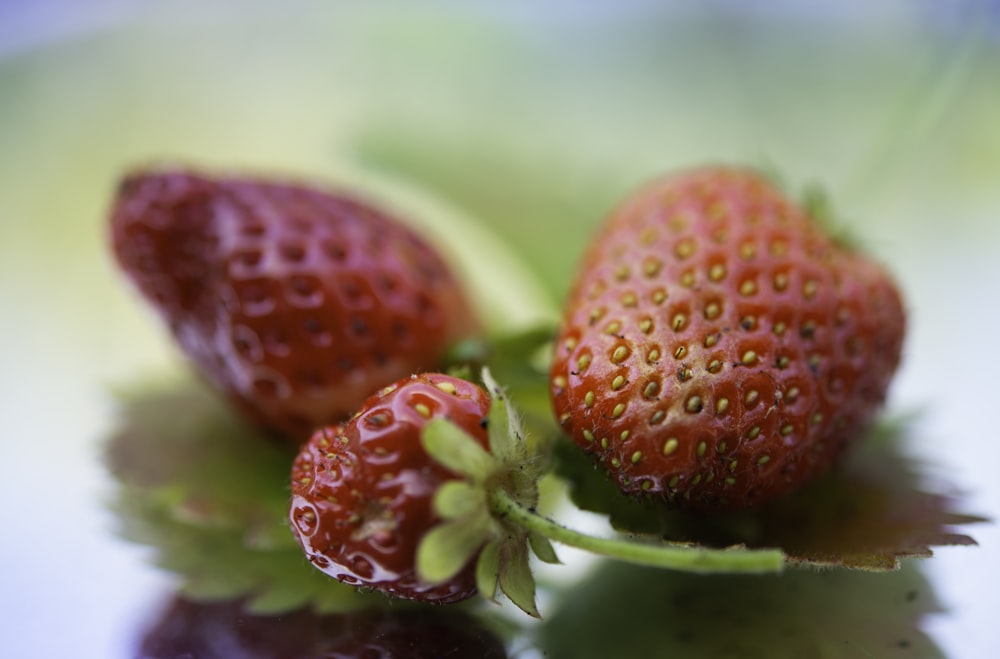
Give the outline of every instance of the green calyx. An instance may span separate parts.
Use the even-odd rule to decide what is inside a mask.
[[[482,379],[493,399],[488,420],[489,452],[458,426],[443,418],[430,421],[421,435],[424,448],[432,458],[464,478],[444,484],[435,495],[433,508],[442,521],[423,538],[417,552],[417,572],[423,580],[433,584],[452,578],[476,555],[476,578],[479,591],[486,599],[495,600],[498,589],[530,616],[540,617],[535,602],[535,585],[528,554],[550,564],[559,562],[551,541],[581,549],[597,555],[630,563],[700,573],[756,573],[780,571],[786,558],[779,549],[749,550],[745,548],[709,549],[639,537],[595,537],[571,530],[537,513],[538,481],[548,471],[550,447],[525,435],[520,419],[503,390],[493,379],[488,369],[484,369]]]

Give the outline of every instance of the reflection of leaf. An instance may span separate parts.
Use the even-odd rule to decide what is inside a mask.
[[[251,610],[277,612],[311,604],[320,611],[346,610],[377,597],[332,580],[309,565],[287,526],[288,482],[292,456],[287,449],[247,427],[226,404],[200,385],[185,381],[173,386],[146,386],[124,398],[119,425],[106,446],[105,461],[121,485],[111,506],[119,515],[123,537],[155,548],[157,564],[180,575],[184,593],[202,600],[246,596]]]
[[[898,558],[909,556],[930,556],[932,546],[976,544],[969,536],[951,531],[950,526],[985,521],[981,517],[955,512],[956,501],[951,496],[925,491],[916,467],[900,453],[900,444],[907,424],[885,424],[855,448],[836,469],[798,493],[752,511],[707,515],[689,514],[627,499],[572,446],[561,442],[560,472],[573,483],[571,498],[584,509],[608,514],[616,528],[713,546],[724,546],[743,543],[751,547],[780,547],[787,553],[791,563],[879,570],[898,568]]]
[[[195,657],[199,659],[256,659],[302,657],[374,657],[420,659],[437,659],[441,657],[474,657],[486,659],[499,659],[507,656],[502,640],[478,620],[464,611],[452,607],[369,610],[335,615],[318,615],[307,610],[298,610],[278,616],[248,613],[240,601],[204,603],[177,597],[166,609],[153,626],[144,633],[135,656],[141,659],[175,659],[179,657]]]
[[[778,575],[692,575],[610,563],[601,566],[593,576],[562,598],[556,611],[539,630],[540,647],[550,659],[714,657],[768,658],[865,656],[870,657],[906,656],[927,658],[943,656],[930,639],[918,629],[920,618],[940,609],[923,576],[911,564],[890,575],[843,571],[793,571]]]

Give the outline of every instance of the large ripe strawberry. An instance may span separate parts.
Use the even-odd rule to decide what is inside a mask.
[[[343,582],[376,589],[397,597],[445,604],[470,597],[476,592],[474,561],[443,583],[426,584],[417,577],[417,546],[430,530],[442,521],[434,511],[433,499],[444,483],[461,477],[432,459],[421,444],[421,432],[432,419],[443,418],[458,426],[484,449],[488,447],[487,422],[491,398],[478,385],[442,374],[421,374],[397,382],[369,398],[348,422],[318,430],[301,449],[292,469],[292,499],[290,511],[293,532],[313,566]]]
[[[659,496],[677,505],[699,509],[748,507],[792,491],[825,469],[860,432],[879,408],[900,358],[905,322],[900,294],[886,273],[867,258],[837,243],[811,218],[762,177],[750,171],[721,167],[702,169],[663,178],[637,192],[615,211],[587,251],[567,301],[550,377],[551,396],[559,422],[578,445],[593,455],[627,494]]]
[[[217,178],[185,171],[137,171],[123,180],[111,215],[113,248],[121,266],[165,319],[183,349],[213,384],[235,399],[252,418],[300,443],[318,426],[345,418],[373,391],[410,373],[438,368],[444,352],[454,342],[474,331],[473,315],[457,281],[438,253],[411,229],[361,200],[296,184],[230,177]]]

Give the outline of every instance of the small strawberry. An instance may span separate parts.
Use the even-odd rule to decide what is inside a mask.
[[[456,279],[438,253],[416,233],[382,211],[358,199],[297,184],[230,177],[215,178],[187,171],[138,171],[123,180],[111,216],[112,242],[119,264],[165,320],[182,348],[212,384],[233,398],[251,418],[286,435],[296,446],[318,426],[346,418],[371,392],[410,373],[438,368],[446,350],[456,341],[475,332],[473,313]]]
[[[292,469],[292,499],[290,516],[295,536],[313,565],[342,582],[374,588],[398,597],[441,603],[462,600],[477,592],[473,561],[442,583],[424,583],[418,576],[416,566],[418,544],[430,529],[441,521],[433,506],[434,497],[446,482],[458,480],[461,476],[432,460],[421,443],[421,433],[430,420],[443,417],[459,427],[485,450],[488,445],[487,421],[491,398],[478,385],[442,374],[419,374],[387,387],[367,400],[349,422],[319,429],[301,449]]]
[[[663,178],[636,193],[614,212],[587,252],[567,301],[550,377],[550,393],[559,423],[578,445],[596,457],[626,494],[659,496],[676,505],[700,509],[748,507],[788,493],[826,469],[877,412],[900,358],[905,322],[901,297],[887,274],[867,258],[837,243],[804,211],[785,199],[767,180],[749,171],[718,167]]]

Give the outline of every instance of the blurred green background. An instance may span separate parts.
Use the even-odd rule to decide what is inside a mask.
[[[5,530],[0,558],[8,568],[0,579],[2,626],[20,630],[12,656],[57,656],[65,647],[87,648],[88,656],[120,656],[143,605],[170,581],[143,568],[141,552],[114,542],[100,503],[109,486],[96,457],[109,421],[109,388],[138,376],[177,368],[177,354],[114,271],[106,250],[104,216],[116,179],[131,165],[166,159],[203,166],[289,173],[336,182],[346,165],[403,182],[448,210],[439,228],[511,313],[557,307],[590,230],[627,191],[661,171],[708,162],[739,162],[775,168],[796,189],[812,181],[824,184],[849,228],[899,276],[911,308],[911,334],[891,408],[924,410],[924,430],[912,451],[968,492],[971,511],[988,514],[1000,508],[996,422],[989,403],[1000,359],[990,337],[1000,322],[995,288],[1000,282],[1000,12],[995,2],[550,2],[98,2],[24,2],[0,1],[0,270],[0,414],[6,423],[0,472],[0,522]],[[924,568],[951,613],[925,622],[936,642],[953,656],[982,656],[992,642],[988,618],[1000,599],[979,585],[998,576],[995,529],[979,528],[980,549],[944,550]],[[449,230],[462,218],[499,236]],[[78,620],[66,634],[49,634],[53,618]],[[493,261],[477,255],[493,253],[510,271],[481,271]]]

